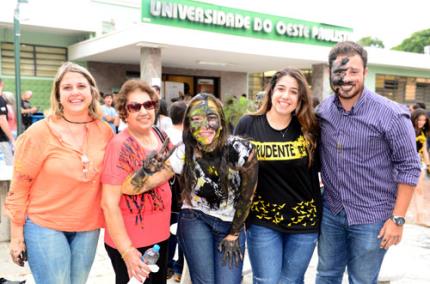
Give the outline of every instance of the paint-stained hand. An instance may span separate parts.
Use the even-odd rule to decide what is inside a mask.
[[[161,151],[151,151],[143,162],[142,167],[137,171],[133,175],[130,182],[134,187],[137,191],[141,189],[147,177],[151,175],[164,168],[165,164],[167,160],[175,150],[177,146],[172,147],[172,149],[168,149],[169,142],[169,138],[167,137],[164,142],[160,150]]]
[[[26,247],[23,241],[17,241],[11,240],[10,247],[10,254],[12,259],[14,263],[20,266],[24,266],[24,262],[28,260],[27,259]]]
[[[228,263],[230,269],[233,267],[233,263],[237,268],[243,260],[243,254],[241,250],[239,240],[239,236],[229,235],[227,235],[220,243],[218,247],[218,250],[223,253],[223,265],[226,265]]]

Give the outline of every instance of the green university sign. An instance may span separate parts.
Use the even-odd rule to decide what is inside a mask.
[[[142,0],[142,22],[156,24],[220,33],[241,36],[263,39],[329,46],[331,46],[335,43],[350,39],[352,31],[351,28],[337,26],[265,14],[244,10],[187,0],[177,0],[173,1],[161,0]]]

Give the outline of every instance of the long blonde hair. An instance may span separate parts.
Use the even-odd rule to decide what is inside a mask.
[[[265,93],[261,106],[256,112],[250,115],[265,115],[272,107],[272,94],[277,83],[283,76],[289,76],[293,78],[297,81],[299,94],[297,107],[293,115],[296,116],[301,126],[302,133],[308,144],[306,148],[309,156],[309,165],[311,165],[313,157],[317,149],[317,143],[319,135],[319,126],[312,104],[311,92],[308,85],[305,77],[300,70],[293,68],[286,68],[275,73],[271,79],[270,82],[266,88]]]
[[[87,69],[77,64],[70,62],[65,62],[58,70],[53,82],[51,92],[50,100],[51,104],[50,109],[50,113],[59,116],[63,116],[63,108],[60,102],[60,94],[59,90],[60,84],[65,74],[69,72],[73,72],[81,74],[86,78],[90,85],[92,99],[91,103],[89,107],[89,115],[94,118],[101,119],[102,115],[100,104],[100,94],[95,81],[93,77]]]

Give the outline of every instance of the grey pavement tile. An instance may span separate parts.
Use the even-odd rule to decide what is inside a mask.
[[[381,271],[381,275],[386,274],[397,275],[401,276],[401,279],[393,279],[390,284],[426,284],[430,283],[430,228],[409,224],[405,224],[404,235],[402,243],[388,252],[384,261],[383,267]],[[114,273],[109,259],[105,251],[103,244],[103,234],[101,234],[95,260],[88,281],[89,284],[114,284]],[[8,242],[0,242],[0,276],[12,280],[22,280],[26,279],[28,284],[34,283],[27,263],[24,268],[19,267],[11,262],[9,255]],[[314,283],[317,263],[317,255],[315,251],[305,277],[305,284]],[[244,268],[244,273],[243,284],[252,284],[252,276],[249,263],[247,259]],[[173,279],[169,279],[168,284],[172,284],[176,283]],[[347,275],[345,274],[343,283],[347,283]]]

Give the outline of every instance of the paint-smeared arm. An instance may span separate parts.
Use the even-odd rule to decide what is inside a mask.
[[[127,177],[121,187],[121,193],[131,195],[136,195],[146,191],[150,190],[159,185],[165,182],[172,177],[174,173],[169,164],[167,160],[174,151],[176,147],[171,148],[173,149],[168,150],[169,139],[166,138],[159,152],[152,151],[144,161],[141,168]]]
[[[257,183],[258,171],[258,162],[253,149],[245,165],[239,170],[241,177],[240,197],[236,207],[236,209],[229,235],[226,236],[221,242],[218,247],[219,251],[223,253],[224,266],[228,262],[230,269],[234,263],[237,267],[243,259],[243,254],[240,247],[239,234],[243,227],[250,210]]]
[[[230,234],[234,235],[238,235],[244,225],[245,221],[248,216],[252,204],[252,200],[256,189],[257,184],[258,172],[258,163],[256,155],[255,150],[252,150],[248,159],[244,166],[239,170],[241,177],[240,196],[236,208],[235,214],[232,222],[232,226],[230,230]]]

